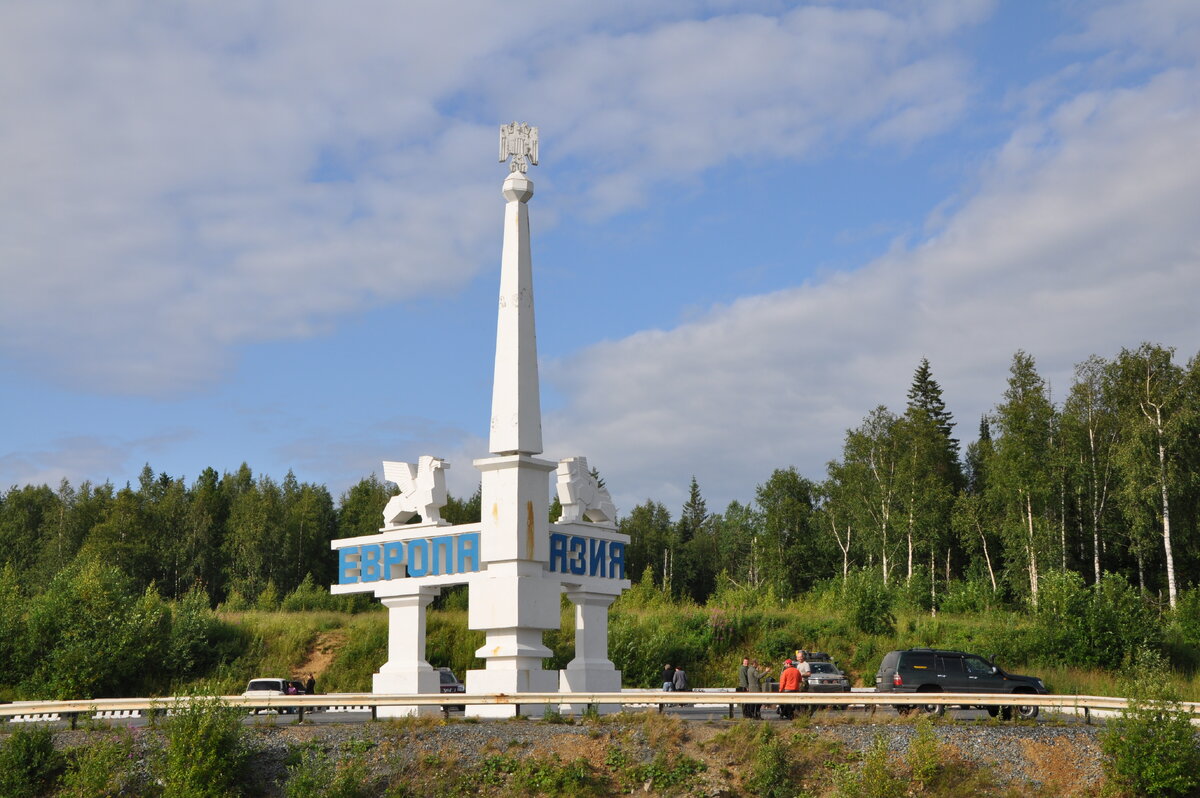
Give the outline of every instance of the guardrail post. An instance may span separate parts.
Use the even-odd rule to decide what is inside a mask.
[[[1088,707],[1084,707],[1084,719],[1085,725],[1091,725],[1091,721],[1090,708]]]
[[[77,730],[77,719],[79,713],[75,712],[67,713],[68,715],[71,730]]]
[[[371,708],[371,720],[376,721],[378,717],[378,706],[372,703]]]
[[[731,703],[728,707],[727,719],[733,719],[734,715],[734,707],[735,705]]]
[[[665,710],[665,702],[660,701],[658,704],[658,712],[659,714],[663,714]]]
[[[297,723],[304,723],[305,706],[301,705],[297,707]]]

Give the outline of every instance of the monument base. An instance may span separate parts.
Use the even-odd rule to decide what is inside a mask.
[[[440,674],[427,665],[425,668],[388,670],[378,672],[373,675],[372,692],[376,694],[440,694]],[[421,716],[437,716],[442,714],[441,706],[437,705],[387,705],[378,707],[377,716],[381,718]]]
[[[510,704],[466,705],[466,717],[497,718],[515,718],[519,707],[522,715],[540,717],[544,712],[544,704],[521,705],[519,693],[554,693],[559,691],[557,673],[540,669],[503,670],[499,669],[482,669],[467,671],[468,694],[503,694],[510,697]]]
[[[560,670],[560,692],[569,693],[621,693],[621,673],[608,662],[608,667],[598,667]],[[581,714],[587,710],[588,704],[562,704],[560,711],[564,713]],[[613,714],[622,711],[622,704],[596,704],[596,710],[601,714]]]

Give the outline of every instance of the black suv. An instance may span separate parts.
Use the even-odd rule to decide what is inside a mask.
[[[1049,692],[1038,678],[1007,673],[981,656],[957,651],[916,648],[907,650],[889,652],[883,659],[875,678],[876,692],[927,693],[931,692],[1045,694]],[[991,716],[1012,719],[1014,706],[984,706]],[[1017,716],[1023,719],[1034,719],[1038,713],[1038,706],[1015,706]],[[929,704],[920,706],[926,713],[941,715],[946,705]],[[896,706],[903,715],[916,707],[912,706]]]

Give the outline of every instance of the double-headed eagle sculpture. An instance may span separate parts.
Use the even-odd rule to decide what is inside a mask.
[[[503,162],[512,157],[510,165],[510,172],[526,173],[530,164],[538,165],[538,127],[532,127],[525,123],[514,122],[500,126],[499,155],[499,161]]]

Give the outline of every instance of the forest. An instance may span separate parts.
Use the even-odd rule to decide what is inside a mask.
[[[671,606],[674,616],[705,627],[689,657],[704,658],[704,646],[729,648],[773,633],[781,646],[796,633],[779,631],[789,602],[805,602],[811,613],[851,612],[851,627],[865,635],[895,632],[893,609],[917,617],[1002,613],[993,645],[1025,662],[1040,656],[1005,639],[1023,617],[1054,638],[1047,653],[1079,666],[1114,666],[1137,646],[1152,645],[1185,671],[1200,665],[1200,539],[1200,356],[1182,364],[1170,348],[1144,343],[1107,358],[1092,356],[1078,364],[1065,398],[1056,402],[1029,353],[1014,354],[1005,391],[964,449],[929,361],[918,363],[902,409],[871,408],[818,479],[781,466],[748,499],[710,513],[696,479],[679,515],[650,498],[619,519],[632,540],[626,558],[636,589],[613,610]],[[377,532],[383,506],[396,488],[371,475],[335,499],[324,486],[256,475],[244,464],[234,473],[205,469],[192,481],[144,467],[136,484],[14,485],[0,500],[0,696],[111,695],[164,690],[196,678],[213,677],[244,653],[247,638],[222,620],[231,613],[301,610],[360,613],[377,607],[367,596],[329,596],[335,565],[329,540]],[[730,607],[762,606],[772,629],[728,631]],[[479,492],[469,498],[451,497],[442,515],[453,524],[479,520]],[[636,624],[614,621],[615,651]],[[650,665],[618,661],[629,676]],[[449,590],[434,610],[460,603]],[[928,637],[930,628],[909,622],[909,631]],[[869,669],[869,650],[856,663]],[[630,651],[648,648],[640,638]]]

